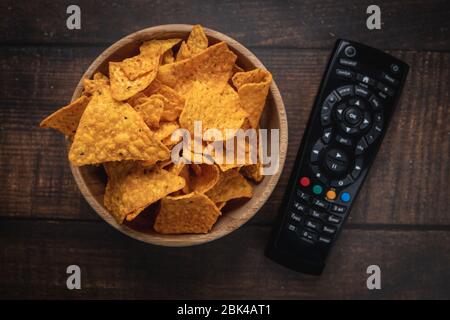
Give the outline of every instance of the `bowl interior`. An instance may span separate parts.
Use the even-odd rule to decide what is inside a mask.
[[[238,201],[227,207],[209,234],[163,235],[155,232],[150,221],[152,206],[139,215],[134,221],[125,223],[121,225],[116,222],[103,205],[103,197],[106,184],[106,176],[102,167],[89,166],[77,167],[71,166],[74,177],[83,195],[96,212],[111,225],[120,231],[136,239],[149,243],[168,246],[187,246],[207,242],[221,237],[238,228],[253,216],[265,202],[275,187],[284,164],[287,146],[287,121],[284,107],[277,85],[273,82],[270,89],[265,108],[260,124],[261,128],[270,129],[279,129],[280,140],[279,159],[279,169],[274,175],[266,176],[260,184],[254,185],[254,197],[246,201]],[[188,25],[165,25],[141,30],[120,40],[104,51],[91,65],[83,76],[91,78],[94,73],[99,71],[108,75],[108,61],[119,61],[139,53],[139,46],[144,40],[157,39],[180,38],[186,39],[192,27]],[[238,57],[237,64],[245,70],[250,70],[256,67],[264,68],[261,62],[249,51],[236,41],[218,32],[204,28],[211,45],[224,40]],[[82,81],[81,79],[71,100],[80,97],[82,90]]]

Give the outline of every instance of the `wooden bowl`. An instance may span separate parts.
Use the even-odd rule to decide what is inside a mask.
[[[287,119],[283,102],[275,81],[271,85],[264,113],[261,120],[261,128],[280,129],[279,169],[275,175],[266,176],[262,182],[254,186],[254,196],[249,200],[223,214],[208,234],[165,235],[156,233],[149,222],[149,217],[142,213],[133,223],[118,224],[112,216],[103,205],[103,197],[106,184],[106,177],[102,167],[88,166],[79,167],[71,166],[72,173],[81,192],[93,209],[107,222],[116,229],[133,238],[152,244],[166,246],[187,246],[200,244],[217,239],[237,229],[255,215],[269,197],[277,183],[284,164],[287,150],[288,134]],[[86,77],[91,78],[95,72],[99,71],[108,75],[108,61],[119,61],[139,53],[139,46],[144,40],[157,39],[180,38],[186,39],[191,30],[192,25],[172,24],[170,25],[162,25],[141,30],[125,37],[115,43],[103,52],[89,67],[78,84],[72,97],[72,101],[80,96],[83,88],[82,79]],[[210,44],[225,41],[229,47],[238,57],[237,63],[246,70],[250,70],[256,67],[265,68],[255,55],[238,42],[219,32],[205,28],[205,32],[209,39]]]

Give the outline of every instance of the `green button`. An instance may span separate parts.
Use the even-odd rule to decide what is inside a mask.
[[[321,194],[323,190],[323,188],[319,185],[314,185],[313,188],[313,193],[317,195]]]

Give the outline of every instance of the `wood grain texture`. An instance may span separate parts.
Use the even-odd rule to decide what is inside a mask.
[[[83,0],[75,2],[80,6],[82,14],[82,23],[81,30],[71,31],[66,28],[66,8],[71,3],[63,1],[43,1],[8,0],[0,2],[0,43],[19,44],[61,43],[72,44],[109,44],[130,33],[154,25],[178,23],[201,24],[224,33],[243,42],[247,47],[260,46],[276,46],[302,48],[330,48],[337,37],[346,37],[385,49],[449,50],[448,32],[450,31],[450,2],[443,0],[422,1],[414,0],[391,1],[387,0],[377,1],[382,11],[382,30],[370,31],[366,28],[366,8],[374,2],[368,0],[358,1],[347,0],[341,1],[328,0],[318,1],[313,0],[301,1],[258,0],[242,1],[238,0],[228,1],[177,0],[173,1],[150,0],[142,1],[95,1]]]
[[[1,122],[0,179],[4,183],[0,197],[0,216],[30,218],[97,219],[79,193],[71,175],[65,153],[63,137],[51,130],[44,130],[36,127],[40,120],[68,101],[78,80],[91,61],[101,52],[103,48],[70,48],[50,47],[26,48],[8,47],[0,52],[0,71],[4,75],[0,80],[0,118]],[[447,185],[450,180],[450,114],[450,97],[446,84],[450,83],[450,54],[394,51],[390,52],[412,65],[402,100],[397,109],[385,140],[351,214],[349,223],[394,224],[416,224],[429,225],[450,224],[449,208],[450,190]],[[286,166],[279,184],[267,203],[251,223],[271,223],[280,204],[291,169],[324,68],[328,55],[327,51],[286,49],[259,49],[253,51],[273,74],[282,94],[287,111],[289,126],[289,142]],[[400,196],[393,197],[394,192]]]
[[[164,248],[141,243],[122,235],[104,223],[72,222],[37,222],[3,221],[0,225],[0,270],[1,274],[0,297],[19,298],[134,298],[163,299],[167,298],[192,299],[261,299],[354,298],[364,299],[413,298],[450,298],[450,284],[448,244],[450,240],[450,232],[438,231],[363,230],[356,229],[344,230],[329,259],[329,263],[323,275],[319,278],[296,273],[276,264],[264,257],[262,249],[265,245],[269,234],[269,227],[250,226],[242,228],[220,240],[200,246],[185,248]],[[382,291],[371,291],[366,288],[366,267],[372,264],[378,264],[382,271]],[[71,264],[78,264],[82,271],[82,290],[66,290],[66,267]]]

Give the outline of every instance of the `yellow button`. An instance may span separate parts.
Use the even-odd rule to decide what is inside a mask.
[[[330,191],[327,191],[326,195],[327,199],[332,200],[334,200],[336,197],[336,192],[332,190],[328,190]]]

